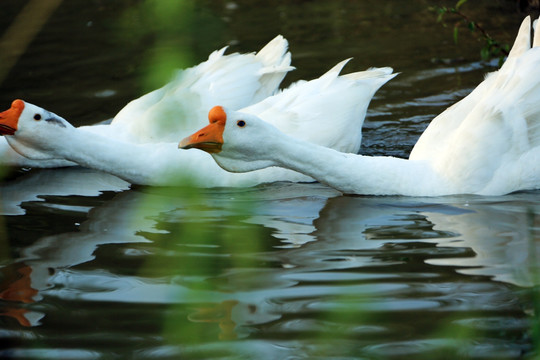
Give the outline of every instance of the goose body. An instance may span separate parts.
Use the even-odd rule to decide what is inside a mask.
[[[381,156],[373,157],[338,152],[287,136],[251,114],[245,114],[220,107],[214,109],[210,125],[181,142],[179,147],[207,149],[213,144],[219,144],[220,151],[211,154],[219,165],[230,171],[250,171],[267,166],[280,166],[303,173],[344,193],[390,195],[430,196],[456,194],[481,194],[500,195],[520,190],[540,188],[540,29],[536,30],[532,49],[530,36],[531,26],[530,18],[525,18],[509,57],[500,70],[491,74],[469,95],[434,119],[417,142],[408,159]]]
[[[203,187],[226,186],[249,186],[267,182],[282,181],[313,181],[308,176],[281,168],[271,168],[244,174],[234,174],[221,169],[207,153],[178,151],[178,137],[174,141],[152,142],[136,142],[107,137],[97,132],[74,127],[61,117],[39,107],[16,99],[10,109],[0,114],[0,133],[6,136],[7,142],[18,153],[31,159],[63,159],[87,167],[113,174],[131,183],[155,185],[171,185],[182,183],[182,178],[189,177],[195,185]],[[242,110],[247,113],[256,112],[282,131],[293,137],[348,152],[358,152],[361,140],[361,130],[369,102],[377,90],[395,75],[390,68],[370,69],[364,72],[339,75],[347,60],[338,64],[319,78],[309,81],[301,81],[282,91]]]
[[[290,66],[291,59],[287,40],[280,35],[271,41],[256,54],[244,54],[234,53],[225,55],[226,47],[213,52],[207,60],[196,66],[182,70],[178,70],[170,82],[164,86],[128,103],[113,119],[111,124],[86,126],[80,128],[117,141],[141,143],[176,141],[198,126],[202,126],[208,110],[217,102],[226,104],[234,109],[239,109],[260,101],[276,92],[286,73],[294,68]],[[74,165],[64,159],[29,159],[15,152],[5,141],[0,141],[0,162],[7,165],[38,167],[53,167]]]
[[[127,104],[113,119],[109,131],[119,135],[119,139],[140,143],[173,142],[178,140],[178,134],[188,131],[199,125],[216,101],[223,101],[234,109],[240,109],[260,101],[276,93],[285,75],[294,68],[290,66],[291,56],[288,50],[288,42],[280,35],[271,41],[256,54],[237,54],[224,55],[226,47],[212,53],[206,61],[194,67],[178,71],[171,82],[165,86]]]

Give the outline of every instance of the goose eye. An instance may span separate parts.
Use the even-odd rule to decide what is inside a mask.
[[[246,124],[244,120],[240,120],[238,121],[237,122],[237,126],[242,128],[245,127]]]
[[[41,115],[39,114],[35,114],[33,118],[34,120],[38,121],[42,119]]]

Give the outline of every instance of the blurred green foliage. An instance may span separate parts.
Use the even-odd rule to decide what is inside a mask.
[[[187,0],[180,1],[158,0],[146,0],[130,8],[123,15],[122,20],[125,29],[129,29],[129,32],[122,32],[121,36],[126,40],[147,44],[147,51],[143,54],[146,64],[142,87],[145,92],[158,88],[170,79],[173,70],[189,66],[192,62],[190,51],[188,31],[191,27],[191,16],[194,2]]]
[[[208,342],[236,338],[235,324],[231,317],[232,310],[241,299],[228,298],[228,294],[244,290],[246,285],[241,280],[235,284],[235,277],[230,274],[231,269],[257,269],[261,267],[260,260],[252,255],[266,251],[268,234],[263,227],[251,224],[247,221],[254,213],[253,202],[249,193],[236,193],[231,198],[216,196],[216,192],[188,186],[182,187],[152,188],[146,199],[138,203],[142,213],[146,213],[148,208],[168,208],[173,209],[165,218],[170,217],[170,221],[160,220],[156,226],[159,233],[139,233],[153,243],[152,248],[159,247],[159,252],[152,254],[137,275],[146,278],[155,278],[164,281],[174,288],[180,289],[166,311],[163,320],[163,336],[166,343],[173,346],[181,344]],[[215,223],[216,208],[220,208],[221,222]]]
[[[477,22],[471,19],[462,11],[462,8],[469,0],[460,0],[452,7],[440,6],[436,6],[432,8],[438,14],[437,18],[437,22],[442,23],[444,27],[448,25],[444,21],[445,15],[449,14],[454,15],[458,18],[453,25],[453,39],[455,44],[458,44],[459,32],[460,28],[465,27],[471,33],[477,36],[479,40],[483,42],[483,45],[480,51],[480,55],[483,60],[487,60],[498,57],[500,66],[504,62],[504,58],[509,54],[509,44],[502,44],[488,34],[488,32]]]
[[[221,31],[221,22],[217,20],[215,15],[203,7],[199,6],[195,0],[145,0],[134,5],[125,11],[121,19],[123,31],[119,33],[124,41],[128,41],[146,45],[148,49],[140,56],[144,57],[142,90],[146,92],[156,89],[169,81],[174,70],[190,67],[199,60],[196,55],[198,44],[193,39],[203,42],[208,38]]]

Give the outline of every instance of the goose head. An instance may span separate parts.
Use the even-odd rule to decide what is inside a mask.
[[[67,131],[73,129],[73,126],[64,119],[55,114],[37,106],[18,99],[13,101],[10,109],[0,113],[0,135],[5,136],[7,141],[13,149],[23,156],[32,159],[38,160],[53,159],[58,158],[54,152],[57,143],[68,137]]]
[[[231,172],[246,172],[278,165],[272,159],[273,146],[277,146],[277,140],[283,135],[276,128],[253,115],[229,110],[221,106],[216,106],[210,110],[208,117],[210,124],[202,129],[185,138],[177,146],[182,149],[199,149],[211,154],[216,162],[224,169]]]

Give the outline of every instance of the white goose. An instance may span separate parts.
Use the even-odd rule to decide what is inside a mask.
[[[286,73],[294,68],[290,66],[291,56],[288,50],[288,42],[279,34],[256,54],[240,54],[236,53],[224,55],[226,47],[213,52],[207,60],[196,66],[183,70],[179,70],[168,84],[129,103],[115,116],[110,125],[84,126],[80,128],[117,140],[140,143],[172,141],[176,141],[186,135],[188,131],[204,124],[201,120],[205,118],[208,110],[217,102],[226,104],[233,109],[239,109],[260,101],[276,93]],[[3,139],[0,143],[0,163],[19,166],[42,167],[68,166],[73,164],[64,160],[28,159],[13,151]]]
[[[185,148],[198,148],[211,152],[217,163],[225,169],[236,172],[250,171],[269,166],[280,166],[303,173],[331,186],[344,193],[367,194],[394,194],[416,196],[431,196],[463,193],[500,195],[520,190],[540,188],[540,26],[536,30],[532,49],[530,40],[531,22],[527,17],[523,22],[509,57],[500,70],[491,74],[468,96],[435,118],[418,141],[408,160],[391,157],[371,157],[353,154],[345,154],[290,137],[251,114],[245,114],[220,107],[214,108],[210,114],[210,125],[182,141],[179,146]]]
[[[202,152],[186,152],[177,150],[177,141],[140,144],[106,137],[101,134],[74,127],[57,115],[21,100],[15,100],[10,109],[0,114],[0,134],[6,135],[6,139],[10,146],[21,155],[33,159],[64,159],[83,166],[111,173],[131,183],[155,185],[173,185],[181,182],[180,175],[189,176],[197,186],[205,187],[222,186],[250,186],[265,182],[284,181],[313,181],[304,175],[281,168],[273,168],[247,174],[231,174],[218,167],[210,156]],[[343,151],[358,152],[361,141],[361,130],[369,102],[375,93],[382,85],[395,76],[390,68],[372,69],[340,76],[340,72],[348,60],[344,60],[316,80],[300,81],[289,88],[254,105],[244,108],[243,112],[258,114],[291,136]]]

